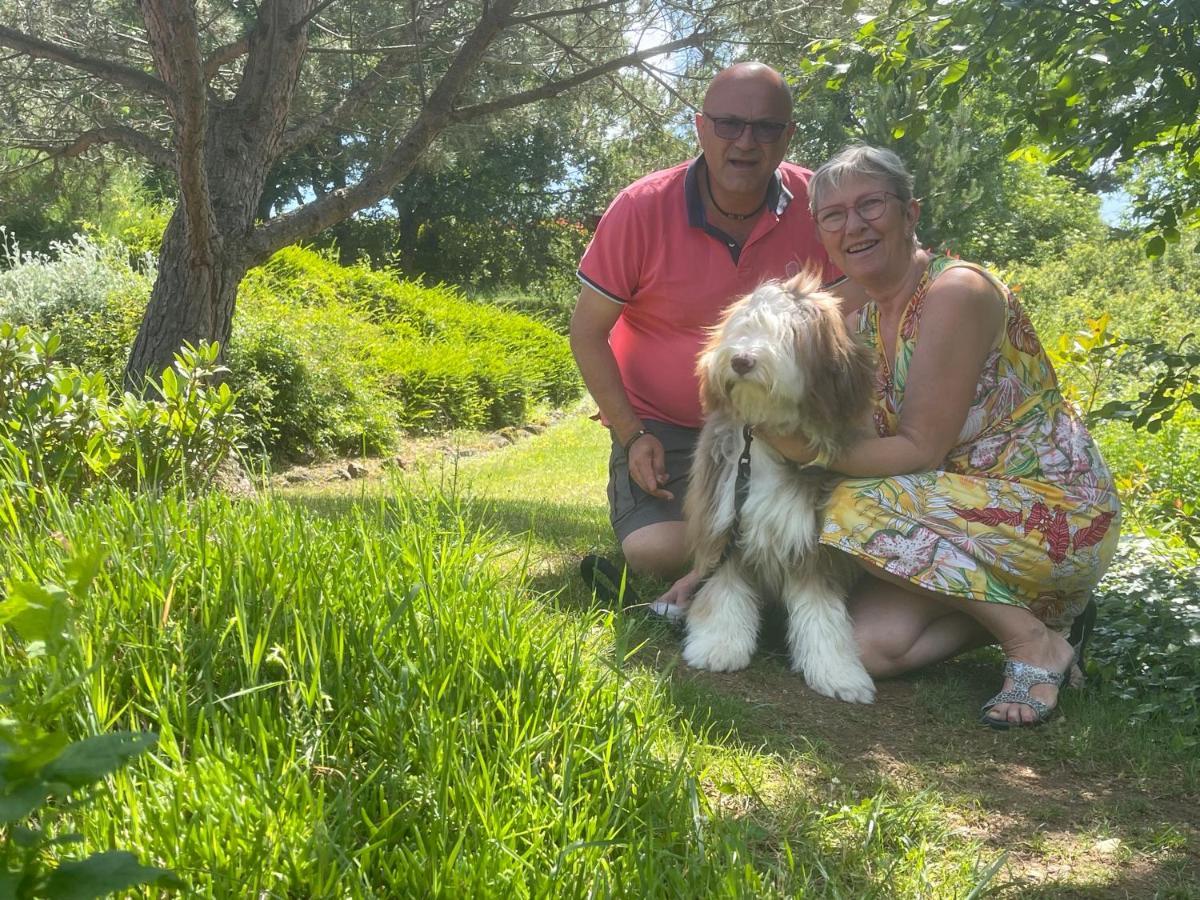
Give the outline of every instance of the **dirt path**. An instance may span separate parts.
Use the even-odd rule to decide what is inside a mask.
[[[812,747],[839,772],[837,777],[868,795],[882,783],[935,792],[962,815],[953,826],[995,854],[1008,852],[1007,864],[992,884],[1005,896],[1061,898],[1200,897],[1200,797],[1183,772],[1166,769],[1140,774],[1120,761],[1081,754],[1079,729],[1087,718],[1088,693],[1065,699],[1062,713],[1043,728],[1001,733],[976,724],[974,711],[997,688],[1000,659],[996,651],[982,651],[910,677],[880,682],[875,705],[855,705],[829,700],[807,689],[780,652],[762,652],[747,671],[729,674],[696,673],[679,667],[679,635],[663,632],[642,652],[643,663],[667,672],[687,697],[721,697],[721,709],[740,709],[734,731],[745,742],[782,755]]]

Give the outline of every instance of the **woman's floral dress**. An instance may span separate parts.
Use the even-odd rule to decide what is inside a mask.
[[[1010,290],[980,267],[943,256],[932,261],[901,318],[894,362],[885,359],[876,305],[870,302],[859,311],[858,330],[880,350],[874,423],[880,437],[894,435],[902,411],[907,373],[919,336],[923,301],[930,284],[949,267],[968,266],[990,278],[1006,299],[1006,326],[998,346],[988,355],[959,441],[938,470],[892,477],[847,478],[836,485],[828,506],[821,541],[927,589],[956,597],[1025,606],[1052,629],[1065,630],[1082,608],[1113,555],[1118,537],[1120,508],[1112,477],[1085,427],[1059,391],[1055,374],[1026,314]]]

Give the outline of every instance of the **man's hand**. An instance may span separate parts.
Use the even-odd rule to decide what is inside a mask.
[[[663,487],[670,479],[665,467],[665,451],[661,442],[654,435],[647,433],[637,437],[629,447],[627,461],[630,476],[646,493],[664,500],[672,500],[674,495]]]

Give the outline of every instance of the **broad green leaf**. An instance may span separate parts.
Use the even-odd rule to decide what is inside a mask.
[[[161,393],[164,399],[173,399],[179,395],[179,388],[178,379],[173,368],[168,368],[163,371],[161,379]]]
[[[950,85],[956,83],[966,75],[969,68],[969,61],[966,59],[959,59],[949,65],[939,81],[944,86]]]
[[[1065,97],[1075,93],[1077,81],[1073,73],[1068,72],[1063,75],[1052,89],[1051,93]]]
[[[18,846],[24,848],[32,848],[37,847],[43,843],[44,839],[44,834],[41,828],[31,828],[21,824],[13,824],[9,830],[12,841]]]
[[[42,770],[42,777],[49,781],[65,783],[72,788],[79,788],[95,783],[123,766],[132,759],[154,746],[158,736],[151,732],[117,732],[93,736],[67,746],[62,753]]]
[[[106,851],[79,861],[64,862],[51,874],[46,883],[46,896],[58,900],[90,900],[134,887],[145,885],[179,888],[184,886],[171,871],[160,868],[143,866],[132,853],[121,851]]]
[[[1008,155],[1019,148],[1024,135],[1024,127],[1019,125],[1010,129],[1005,135],[1002,147],[1003,151]]]
[[[98,550],[88,553],[78,553],[70,558],[64,566],[69,588],[72,595],[78,598],[82,596],[88,589],[98,573],[105,557],[104,553]]]
[[[24,641],[52,641],[60,638],[66,626],[68,613],[66,601],[68,593],[58,586],[37,584],[32,582],[17,582],[11,585],[7,600],[0,605],[0,624],[10,623]]]
[[[50,794],[44,783],[29,783],[0,798],[0,824],[6,825],[25,818],[41,805]]]

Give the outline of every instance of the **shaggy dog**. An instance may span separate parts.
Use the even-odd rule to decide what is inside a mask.
[[[749,488],[739,515],[735,513],[735,487],[746,425],[779,435],[803,435],[822,452],[836,457],[858,434],[872,396],[874,368],[871,353],[846,330],[836,298],[820,292],[817,276],[807,272],[787,282],[769,281],[731,306],[716,327],[697,364],[706,418],[693,459],[685,511],[695,568],[706,578],[688,609],[683,657],[691,667],[727,672],[747,666],[755,648],[763,599],[778,598],[788,613],[787,639],[793,666],[816,692],[849,702],[873,702],[874,684],[860,661],[844,599],[857,569],[845,555],[818,545],[828,472],[816,467],[802,467],[784,458],[763,440],[751,440]]]

